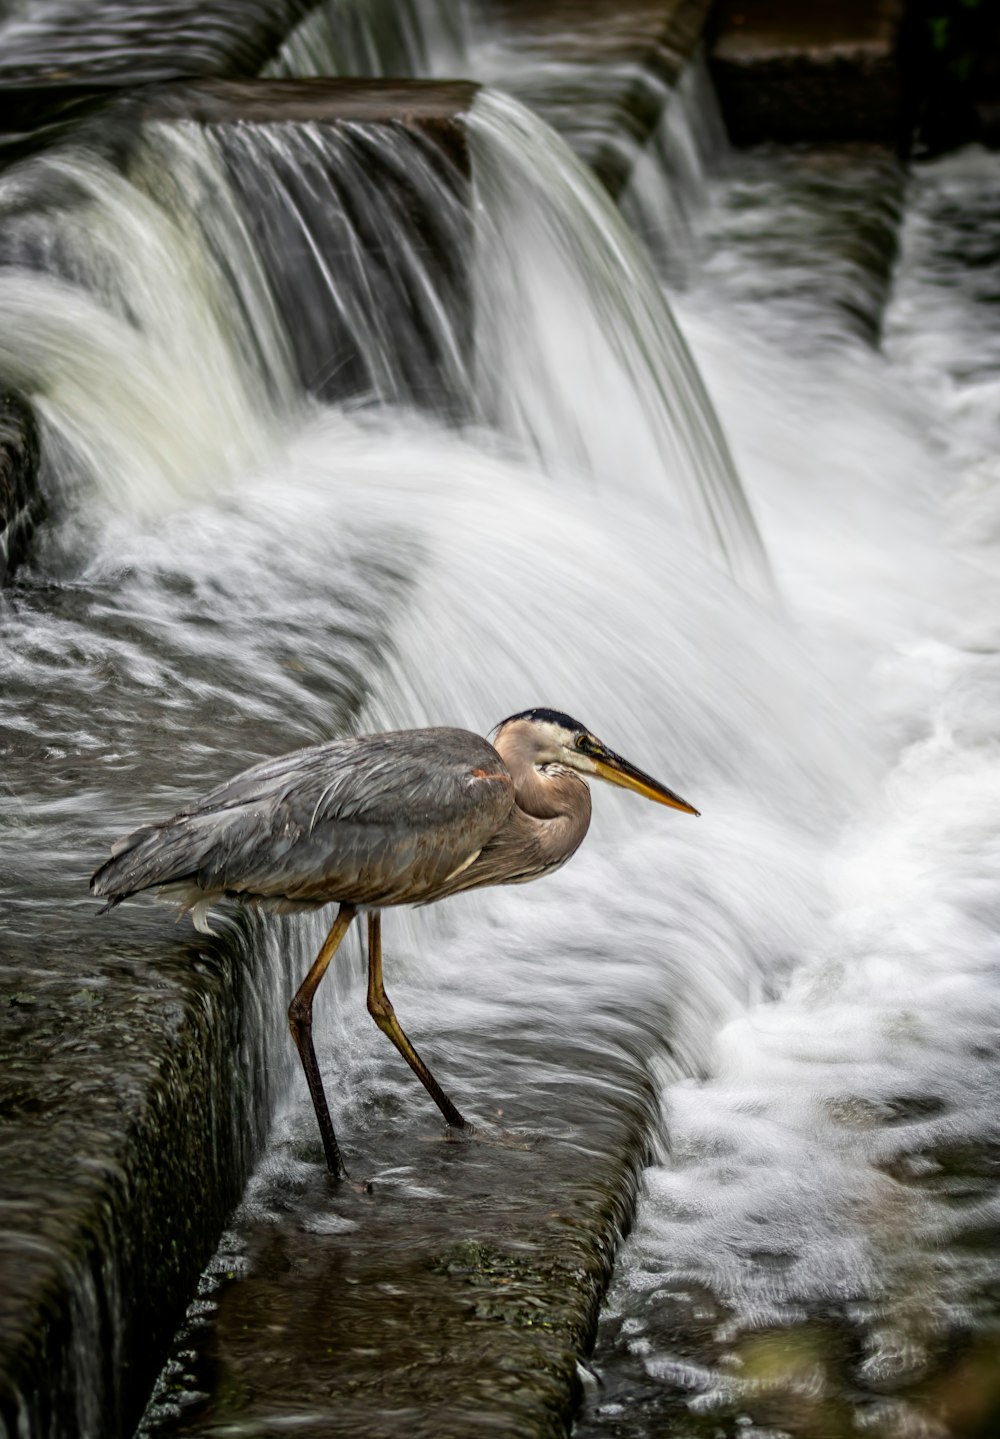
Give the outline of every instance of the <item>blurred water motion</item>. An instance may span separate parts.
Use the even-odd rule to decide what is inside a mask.
[[[996,385],[991,269],[969,265],[964,217],[996,188],[996,161],[962,156],[923,173],[915,188],[883,356],[864,348],[847,322],[834,347],[805,310],[793,359],[784,352],[790,312],[813,299],[801,246],[775,258],[720,221],[711,263],[683,297],[679,332],[640,252],[552,136],[511,102],[487,94],[471,116],[476,233],[474,366],[450,366],[450,419],[415,410],[412,386],[372,383],[347,406],[305,399],[265,260],[225,167],[237,163],[273,195],[268,142],[246,129],[225,142],[186,126],[153,130],[128,176],[87,152],[29,161],[1,181],[5,270],[0,277],[0,369],[33,393],[46,431],[52,516],[35,565],[2,613],[0,728],[20,743],[31,713],[31,757],[4,798],[0,891],[26,934],[55,897],[83,909],[79,876],[111,835],[264,753],[353,727],[449,722],[482,729],[530,703],[558,704],[688,794],[705,816],[694,825],[602,791],[588,848],[547,883],[393,921],[394,995],[412,1030],[460,1057],[462,1106],[485,1115],[497,1104],[496,1035],[517,1034],[527,1047],[510,1085],[528,1121],[545,1050],[575,1034],[591,1071],[623,1053],[659,1077],[665,1119],[660,1152],[608,1308],[597,1364],[605,1380],[580,1432],[676,1433],[927,1434],[949,1403],[947,1353],[975,1332],[968,1373],[978,1375],[996,1310],[997,870]],[[386,1062],[359,1004],[325,1017],[346,1083],[334,1096],[338,1124],[356,1138],[377,1109],[407,1116],[421,1100]],[[270,1166],[294,1170],[310,1113],[295,1090],[278,1121]],[[788,197],[763,165],[756,198],[759,229],[774,231]],[[354,340],[390,365],[396,336],[360,308]],[[315,284],[318,311],[352,300],[332,271]],[[805,266],[772,317],[767,303],[776,271]],[[281,931],[303,965],[317,936],[305,923]],[[260,1183],[242,1215],[247,1230],[270,1222]],[[690,344],[734,446],[734,464],[687,348]],[[765,570],[759,525],[783,604],[756,593]]]
[[[866,669],[839,683],[840,704],[870,713],[867,729],[883,754],[884,775],[814,859],[828,908],[789,970],[779,995],[719,1028],[704,1080],[667,1086],[664,1160],[649,1172],[647,1196],[617,1272],[597,1351],[607,1390],[595,1398],[579,1432],[623,1436],[784,1433],[806,1436],[992,1434],[997,1418],[998,1286],[995,1098],[999,1081],[996,895],[998,785],[993,720],[1000,668],[994,612],[996,456],[996,158],[964,155],[921,170],[913,184],[882,359],[851,342],[852,316],[831,330],[837,302],[812,290],[793,231],[780,242],[772,218],[788,205],[782,167],[759,171],[755,232],[734,178],[735,236],[724,216],[703,289],[689,298],[688,324],[759,511],[781,588],[822,643],[825,669],[844,642]],[[749,380],[717,331],[732,323],[734,298],[756,374]],[[798,313],[797,352],[815,337],[807,366],[782,357]],[[729,279],[721,294],[712,282],[721,262]]]

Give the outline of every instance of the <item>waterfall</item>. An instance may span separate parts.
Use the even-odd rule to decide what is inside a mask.
[[[618,1055],[657,1080],[667,1122],[614,1296],[602,1362],[632,1364],[668,1404],[716,1415],[746,1400],[726,1355],[753,1356],[754,1327],[787,1330],[832,1306],[857,1332],[873,1387],[900,1374],[914,1333],[927,1354],[947,1312],[976,1321],[976,1284],[955,1256],[943,1280],[930,1259],[935,1234],[956,1235],[947,1200],[920,1188],[922,1151],[987,1135],[995,1062],[995,645],[990,621],[968,625],[966,607],[993,614],[992,551],[968,538],[993,513],[992,351],[971,378],[958,357],[974,322],[958,324],[944,399],[928,377],[925,350],[947,327],[918,318],[947,285],[919,253],[948,215],[948,178],[912,234],[886,358],[857,344],[787,356],[756,301],[760,250],[717,304],[696,275],[679,303],[680,325],[629,227],[560,140],[512,99],[483,91],[467,119],[471,175],[442,160],[420,135],[363,126],[150,125],[122,164],[89,147],[49,150],[0,176],[0,375],[30,394],[42,421],[51,515],[21,592],[0,613],[0,732],[14,758],[0,788],[0,895],[15,911],[18,943],[38,947],[57,913],[89,914],[82,877],[120,829],[170,810],[252,759],[359,727],[448,722],[486,731],[506,714],[540,702],[565,708],[701,808],[698,822],[601,790],[586,849],[547,882],[392,919],[391,947],[412,1025],[460,1053],[463,1101],[477,1116],[520,1103],[541,1132],[549,1116],[531,1111],[533,1081],[557,1058],[563,1087]],[[323,1013],[337,1123],[355,1143],[373,1112],[408,1115],[412,1088],[385,1065],[359,1004]],[[281,1107],[268,1163],[238,1222],[272,1223],[261,1195],[276,1175],[301,1174],[311,1115],[296,1088],[266,1096]],[[315,925],[266,928],[257,954],[271,1011],[317,941]],[[415,194],[436,210],[431,244],[404,204]],[[503,1079],[495,1071],[497,1035],[524,1046]],[[97,1389],[80,1413],[85,1439],[101,1433]],[[45,960],[59,974],[77,962],[69,943]],[[329,998],[353,993],[348,963]],[[947,451],[941,434],[955,421],[962,443]]]
[[[0,178],[0,374],[32,399],[42,424],[53,499],[64,501],[85,477],[110,509],[149,514],[189,501],[269,450],[274,419],[294,404],[287,344],[258,256],[209,136],[193,125],[149,126],[125,174],[92,146],[50,150],[13,167]]]
[[[708,550],[719,554],[748,585],[766,583],[767,568],[759,537],[714,410],[665,297],[628,228],[593,177],[551,130],[518,103],[487,91],[478,98],[470,120],[479,221],[477,263],[477,389],[489,419],[538,452],[547,470],[589,480],[598,493],[664,500],[688,534]]]

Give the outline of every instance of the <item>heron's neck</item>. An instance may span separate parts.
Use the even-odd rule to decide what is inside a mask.
[[[559,766],[540,768],[533,761],[533,746],[516,734],[502,734],[497,737],[497,748],[512,777],[517,806],[525,813],[540,821],[560,821],[577,835],[576,844],[584,837],[592,815],[589,787],[583,778],[569,769]]]

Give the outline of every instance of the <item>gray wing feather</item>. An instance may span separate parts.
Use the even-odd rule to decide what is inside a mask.
[[[112,859],[95,874],[90,887],[114,901],[142,889],[185,882],[205,891],[310,904],[332,902],[387,904],[432,899],[459,867],[469,864],[511,814],[514,788],[501,758],[484,738],[459,729],[429,729],[346,739],[294,752],[248,769],[168,821],[142,827],[116,844]]]

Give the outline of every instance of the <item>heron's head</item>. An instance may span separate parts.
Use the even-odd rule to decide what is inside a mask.
[[[610,749],[584,726],[565,714],[544,708],[536,708],[509,717],[496,726],[492,742],[507,763],[531,764],[544,771],[548,768],[569,770],[589,778],[600,779],[634,791],[652,800],[694,815],[700,813],[671,790]]]

